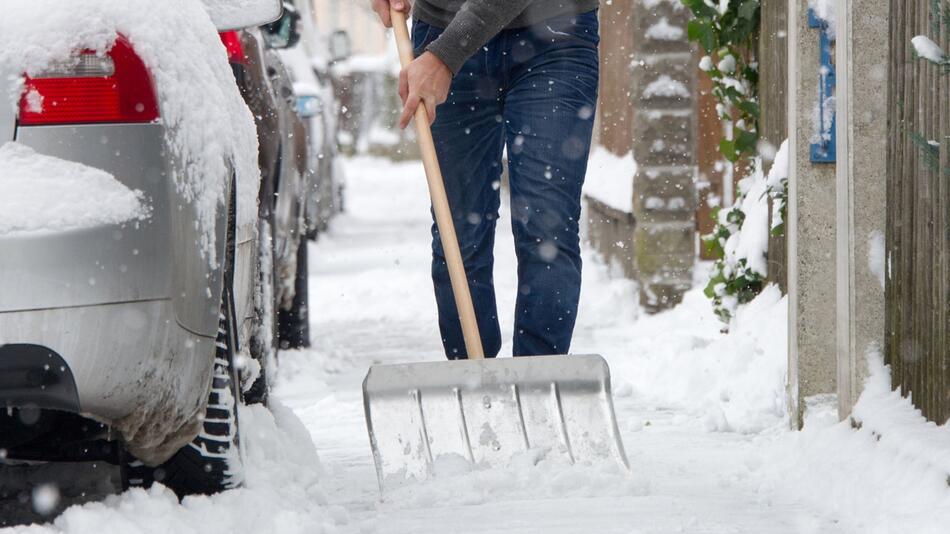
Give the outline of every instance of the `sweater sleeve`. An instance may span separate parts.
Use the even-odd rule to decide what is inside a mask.
[[[456,75],[465,62],[528,7],[532,0],[466,0],[452,21],[440,36],[426,47],[427,51],[431,52],[444,62]]]

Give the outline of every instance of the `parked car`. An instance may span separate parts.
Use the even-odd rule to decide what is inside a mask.
[[[45,10],[56,9],[54,2],[19,2],[5,8],[0,28],[0,46],[28,46],[37,64],[17,64],[17,57],[0,63],[0,80],[22,80],[18,107],[0,103],[0,142],[16,141],[19,153],[61,161],[113,178],[148,204],[147,219],[119,223],[101,222],[80,227],[0,234],[0,408],[0,462],[104,460],[124,465],[131,485],[160,480],[180,494],[206,493],[237,486],[242,480],[237,406],[243,395],[237,355],[246,351],[261,322],[254,303],[270,297],[255,283],[261,270],[257,236],[259,175],[253,157],[254,124],[236,89],[214,28],[208,27],[199,4],[175,3],[176,8],[134,0],[124,3],[81,0],[70,4],[71,17],[45,17]],[[206,3],[218,29],[259,25],[278,18],[282,6],[273,0],[242,0],[247,11],[232,10],[227,2],[217,0]],[[146,23],[137,13],[148,3],[151,14]]]
[[[330,220],[344,209],[345,176],[342,164],[338,157],[339,102],[335,95],[329,69],[334,62],[345,58],[349,53],[349,41],[345,32],[339,30],[328,36],[320,35],[314,26],[314,18],[308,2],[302,2],[295,8],[296,3],[286,0],[285,11],[299,8],[301,15],[300,21],[292,30],[300,35],[292,39],[299,42],[294,46],[283,49],[280,53],[293,80],[298,99],[298,112],[307,126],[310,150],[310,160],[309,167],[313,175],[311,186],[307,196],[307,230],[309,239],[315,239],[318,233],[326,230]]]
[[[278,349],[309,346],[309,325],[307,302],[307,255],[305,233],[306,192],[310,187],[310,174],[307,167],[308,151],[305,127],[297,113],[293,85],[276,49],[291,45],[287,29],[297,14],[286,9],[280,19],[267,26],[222,32],[221,38],[226,47],[238,87],[255,119],[259,143],[259,166],[262,177],[260,194],[261,250],[267,252],[260,262],[266,267],[260,273],[261,294],[273,295],[274,299],[261,299],[256,309],[263,328],[252,336],[251,353],[261,371],[246,393],[249,402],[265,402],[267,397],[266,376],[275,370]]]

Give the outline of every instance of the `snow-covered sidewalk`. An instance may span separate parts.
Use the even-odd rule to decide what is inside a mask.
[[[380,503],[365,429],[360,385],[369,364],[442,359],[429,271],[429,216],[425,182],[419,164],[362,159],[349,164],[348,211],[311,250],[314,349],[283,355],[277,397],[303,421],[321,455],[326,473],[321,483],[330,503],[347,510],[347,522],[365,532],[406,533],[441,532],[597,533],[629,532],[839,532],[834,523],[792,501],[759,492],[762,448],[782,432],[783,339],[766,340],[744,330],[724,338],[706,300],[695,291],[678,311],[654,317],[639,316],[634,289],[627,280],[609,278],[606,266],[587,256],[584,293],[573,353],[601,353],[610,360],[614,374],[618,418],[633,469],[632,477],[600,472],[486,474],[457,487],[440,484],[412,489]],[[516,291],[514,256],[507,220],[502,216],[497,247],[496,280],[500,313],[510,316]],[[768,294],[753,312],[765,317],[765,337],[783,334],[785,316],[777,294]],[[503,324],[505,339],[510,339],[511,323]]]
[[[784,402],[786,302],[773,288],[742,309],[732,333],[724,336],[707,300],[695,289],[677,309],[650,317],[639,312],[633,283],[614,276],[594,256],[585,256],[585,282],[573,353],[601,353],[610,361],[618,420],[633,471],[628,475],[600,468],[559,470],[543,465],[477,473],[414,487],[380,501],[363,416],[361,381],[371,363],[442,360],[429,268],[429,211],[422,165],[360,158],[348,161],[347,211],[310,250],[313,349],[281,353],[280,370],[270,410],[259,406],[241,409],[240,419],[246,450],[246,487],[213,496],[186,498],[180,505],[168,489],[134,490],[70,508],[51,524],[0,530],[3,534],[216,533],[528,533],[756,533],[940,533],[950,524],[950,447],[950,429],[926,423],[906,400],[890,390],[885,368],[879,364],[854,414],[864,423],[860,430],[838,421],[828,401],[814,405],[805,432],[788,432]],[[511,315],[516,288],[512,238],[503,215],[497,245],[496,283],[501,316]],[[502,322],[504,337],[510,340],[511,320]]]

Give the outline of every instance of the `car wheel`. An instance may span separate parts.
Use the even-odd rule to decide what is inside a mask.
[[[211,494],[240,486],[243,480],[243,468],[238,419],[238,406],[241,400],[238,373],[235,366],[236,326],[230,288],[225,283],[215,347],[215,359],[211,389],[206,410],[198,436],[163,464],[157,467],[149,467],[136,460],[126,464],[124,477],[128,486],[150,487],[154,482],[159,482],[171,489],[180,497],[195,494]]]
[[[309,301],[308,297],[309,283],[307,240],[301,238],[297,252],[297,268],[295,278],[295,294],[290,310],[279,310],[279,331],[280,345],[281,349],[294,348],[304,348],[310,346],[309,316]]]

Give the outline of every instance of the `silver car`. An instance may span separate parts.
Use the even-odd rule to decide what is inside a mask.
[[[13,140],[40,153],[103,170],[149,199],[150,217],[137,223],[101,224],[80,229],[0,235],[0,409],[0,462],[35,460],[106,460],[126,465],[130,484],[146,484],[158,479],[179,493],[210,493],[241,483],[237,407],[241,394],[239,369],[260,315],[254,312],[258,275],[257,220],[237,224],[236,213],[257,208],[238,204],[241,177],[230,164],[220,180],[228,182],[228,200],[214,212],[214,262],[199,244],[208,241],[197,222],[202,214],[193,194],[177,186],[172,177],[198,172],[173,156],[175,135],[161,119],[166,104],[149,83],[143,64],[133,47],[120,36],[104,55],[80,50],[53,69],[32,78],[48,100],[44,117],[23,100],[19,111],[0,104],[0,144]],[[280,16],[280,3],[273,0],[242,0],[241,5],[261,4],[245,13],[229,11],[228,0],[206,0],[219,29],[265,24]],[[151,92],[154,107],[141,94],[128,114],[108,115],[88,109],[102,94],[97,90]],[[3,79],[21,73],[0,72]]]

